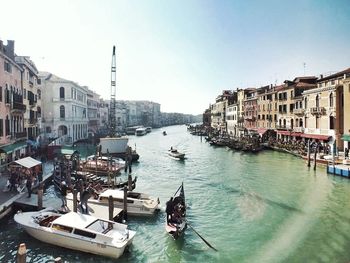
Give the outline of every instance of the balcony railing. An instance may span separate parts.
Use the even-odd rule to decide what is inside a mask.
[[[310,108],[310,111],[312,115],[323,115],[327,112],[326,111],[325,107],[312,107],[314,108]]]
[[[305,110],[303,109],[294,109],[294,114],[296,115],[303,116],[305,114]]]
[[[13,133],[11,136],[11,138],[17,140],[22,139],[26,139],[27,135],[27,132],[23,131],[25,132],[21,132]]]
[[[304,128],[302,127],[294,127],[293,131],[296,132],[304,133]]]
[[[26,109],[26,105],[25,105],[22,103],[15,102],[12,104],[11,111],[23,111],[23,113]]]
[[[291,130],[291,126],[289,125],[276,125],[276,129],[283,130]]]

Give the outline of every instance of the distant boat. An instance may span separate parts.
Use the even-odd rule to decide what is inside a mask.
[[[172,148],[168,151],[168,155],[175,158],[180,159],[184,159],[185,157],[185,153],[182,153],[178,152],[178,150]]]
[[[171,213],[171,219],[167,222],[165,224],[165,228],[167,233],[171,235],[174,239],[178,239],[184,232],[187,227],[187,222],[185,218],[186,214],[186,210],[185,197],[183,182],[176,192],[173,199],[173,210]]]
[[[147,131],[145,127],[139,127],[141,128],[137,128],[135,132],[135,135],[138,136],[142,136],[148,133],[147,132]]]
[[[35,238],[43,242],[71,249],[85,252],[114,258],[118,258],[123,254],[126,247],[131,244],[136,232],[128,229],[126,225],[88,215],[72,212],[65,214],[61,214],[51,209],[46,209],[36,212],[24,212],[18,213],[14,216],[14,220],[24,228],[26,232]]]
[[[166,131],[163,131],[163,134],[164,136],[167,135]]]

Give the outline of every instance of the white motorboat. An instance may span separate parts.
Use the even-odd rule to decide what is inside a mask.
[[[159,202],[159,198],[153,198],[146,194],[131,191],[127,191],[127,214],[135,216],[151,216],[160,210]],[[124,193],[123,189],[105,189],[96,195],[97,198],[90,198],[87,203],[90,204],[108,206],[109,202],[109,196],[113,196],[114,207],[124,209]],[[67,197],[67,201],[73,201],[73,194],[68,192]]]
[[[178,150],[172,148],[168,151],[168,155],[175,158],[180,159],[184,159],[185,157],[185,153],[182,153],[178,152]]]
[[[147,132],[147,131],[145,127],[139,127],[141,128],[137,128],[135,132],[135,135],[138,136],[142,136],[148,133]]]
[[[54,210],[50,209],[45,209],[37,212],[23,212],[18,213],[14,216],[14,220],[19,224],[32,236],[40,241],[67,248],[104,256],[115,258],[119,258],[123,253],[126,247],[131,244],[136,232],[128,229],[126,225],[98,218],[88,215],[72,212],[65,214],[61,214]]]

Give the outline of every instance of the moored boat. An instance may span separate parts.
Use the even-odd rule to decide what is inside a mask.
[[[159,198],[153,198],[148,195],[144,193],[135,192],[131,191],[127,191],[127,214],[134,216],[151,216],[160,210],[159,204]],[[112,196],[114,205],[117,208],[124,209],[124,193],[123,189],[104,189],[100,192],[96,190],[96,198],[91,198],[88,200],[88,204],[92,203],[96,205],[107,206],[109,205],[109,196]],[[66,199],[72,201],[73,199],[73,193],[68,193]]]
[[[163,134],[164,136],[168,134],[167,133],[166,131],[163,131]]]
[[[173,198],[172,202],[168,202],[167,205],[167,217],[165,225],[165,229],[167,233],[171,235],[174,239],[178,239],[179,237],[183,235],[184,232],[187,227],[187,222],[185,218],[186,214],[186,209],[184,189],[183,182],[174,195]],[[169,214],[169,219],[168,217]]]
[[[127,225],[118,223],[111,221],[98,218],[88,215],[72,212],[65,214],[61,214],[51,209],[46,209],[36,212],[23,212],[18,213],[14,216],[14,220],[23,227],[28,234],[37,239],[43,242],[71,249],[109,257],[118,258],[123,254],[126,247],[131,244],[136,232],[128,229]]]

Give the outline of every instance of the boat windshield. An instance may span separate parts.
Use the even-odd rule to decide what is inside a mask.
[[[113,229],[113,223],[108,221],[98,219],[96,220],[86,227],[86,229],[88,229],[101,233],[105,234],[111,230]]]

